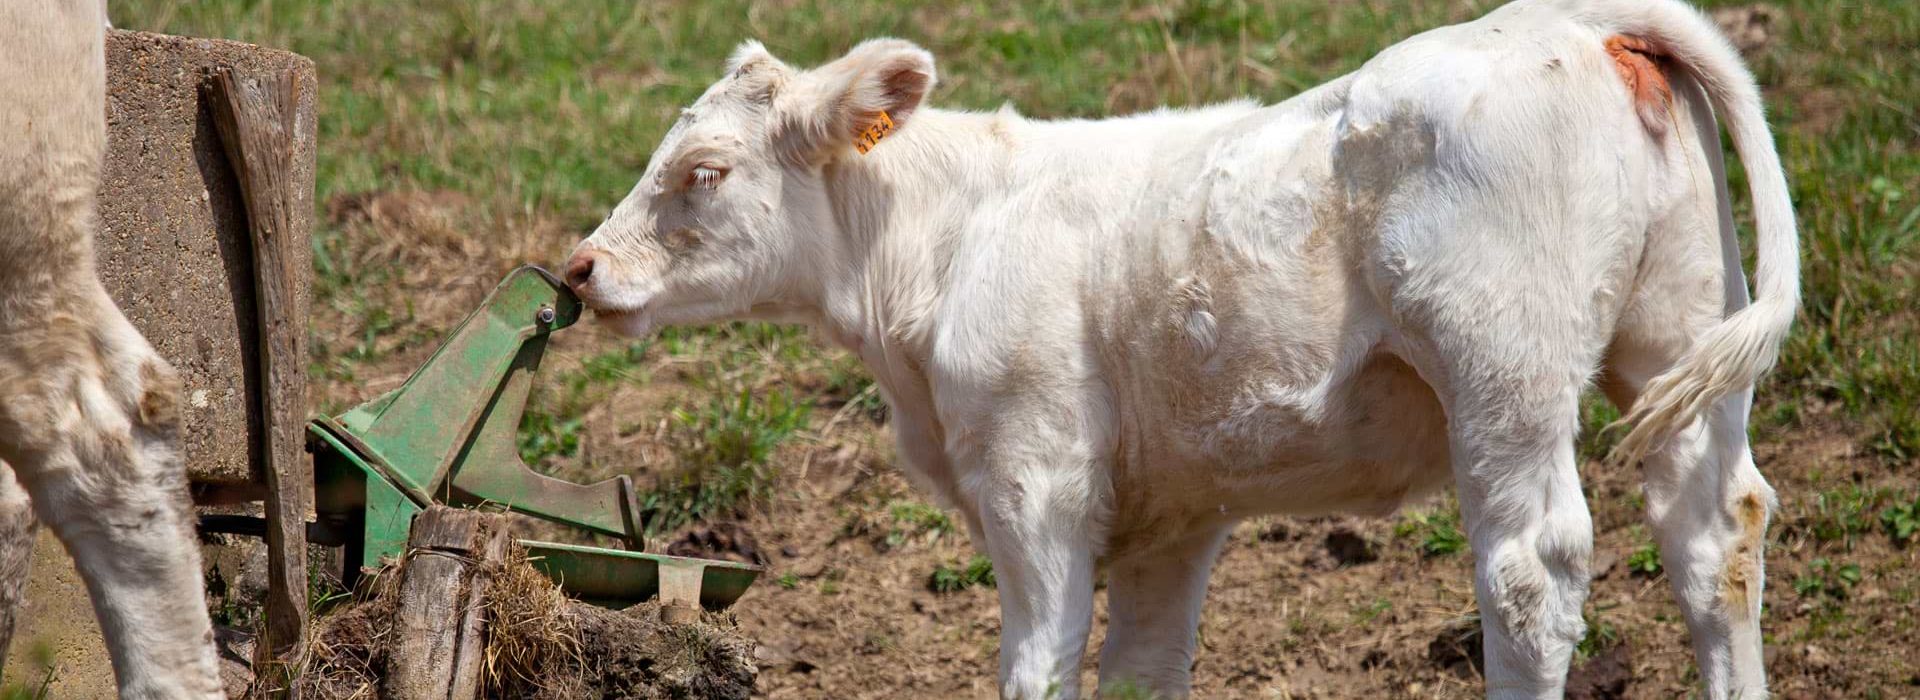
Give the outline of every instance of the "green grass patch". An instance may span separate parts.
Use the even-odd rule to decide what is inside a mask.
[[[1575,650],[1576,659],[1588,659],[1599,655],[1615,645],[1619,644],[1623,637],[1619,629],[1607,619],[1604,613],[1618,606],[1608,605],[1606,606],[1592,606],[1583,612],[1586,631]]]
[[[897,500],[889,506],[888,511],[895,527],[886,534],[886,542],[895,547],[914,539],[932,541],[950,535],[954,532],[954,525],[949,515],[937,507],[910,500]]]
[[[13,678],[0,678],[0,700],[45,700],[51,697],[51,688],[59,677],[60,666],[55,648],[44,640],[34,640],[22,660],[25,664],[14,664],[29,666],[31,672],[11,674]]]
[[[1389,612],[1392,608],[1392,602],[1385,598],[1377,598],[1369,603],[1357,604],[1353,607],[1352,614],[1353,621],[1357,624],[1371,624],[1383,614]]]
[[[1467,539],[1461,528],[1457,506],[1450,504],[1428,511],[1407,513],[1395,526],[1394,533],[1396,538],[1417,540],[1420,553],[1426,557],[1440,557],[1458,554],[1467,548]]]
[[[669,437],[679,461],[677,472],[667,476],[642,498],[642,509],[651,513],[648,523],[649,532],[673,531],[690,523],[732,513],[764,499],[771,493],[776,474],[771,458],[777,446],[806,424],[810,406],[783,389],[766,392],[761,397],[744,388],[734,392],[713,394],[706,405],[698,410],[676,409],[672,415],[674,428]]]
[[[1836,544],[1845,549],[1851,549],[1858,538],[1875,530],[1884,512],[1881,507],[1891,502],[1893,494],[1888,490],[1849,485],[1820,492],[1812,498],[1801,501],[1804,505],[1782,531],[1785,536],[1807,538],[1820,545]]]
[[[554,458],[570,458],[578,454],[587,411],[604,399],[621,382],[646,380],[640,365],[650,346],[651,341],[639,341],[588,357],[577,367],[536,382],[521,420],[517,437],[520,456],[529,465],[539,466]]]
[[[1880,512],[1880,522],[1890,538],[1898,544],[1910,543],[1920,536],[1920,494],[1916,494],[1912,501],[1889,506]]]
[[[1599,460],[1605,458],[1625,433],[1620,430],[1605,430],[1608,426],[1619,420],[1621,416],[1617,408],[1598,392],[1590,391],[1581,397],[1581,432],[1576,442],[1578,454],[1583,461]]]
[[[936,593],[949,594],[976,587],[993,587],[997,584],[991,562],[986,556],[976,555],[963,564],[944,564],[937,566],[928,579],[928,589]]]
[[[1156,700],[1162,697],[1150,689],[1135,682],[1130,679],[1123,679],[1102,687],[1098,695],[1099,700]],[[1057,692],[1050,694],[1057,697]]]
[[[1629,574],[1636,576],[1650,578],[1660,575],[1662,569],[1662,564],[1660,548],[1656,543],[1647,542],[1636,548],[1629,556],[1626,563]]]
[[[1863,571],[1858,564],[1840,562],[1823,557],[1812,560],[1807,570],[1794,579],[1793,586],[1796,593],[1803,598],[1823,598],[1833,602],[1847,599],[1853,589],[1863,580]]]

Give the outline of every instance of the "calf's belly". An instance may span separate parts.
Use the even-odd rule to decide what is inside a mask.
[[[1245,382],[1238,398],[1204,414],[1183,416],[1158,423],[1170,427],[1143,435],[1143,447],[1123,456],[1115,466],[1115,506],[1107,550],[1110,557],[1124,556],[1199,530],[1262,514],[1309,515],[1343,513],[1377,516],[1389,515],[1407,500],[1430,494],[1448,482],[1449,475],[1445,416],[1430,387],[1405,363],[1391,354],[1377,353],[1317,401],[1299,402],[1301,392],[1256,381]]]

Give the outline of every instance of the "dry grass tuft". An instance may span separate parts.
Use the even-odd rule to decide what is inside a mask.
[[[302,698],[378,698],[380,680],[386,675],[387,651],[392,641],[391,624],[395,611],[399,577],[391,574],[396,570],[388,567],[364,579],[355,596],[356,602],[342,607],[334,614],[315,618],[307,643],[306,664],[296,682]],[[269,689],[256,684],[249,697],[270,697]]]
[[[582,665],[580,642],[565,609],[570,603],[558,585],[532,567],[523,548],[514,543],[503,564],[492,572],[487,596],[488,634],[485,650],[486,686],[495,690],[527,688],[550,692],[564,689],[548,687],[553,674],[542,670],[558,665],[577,668]]]

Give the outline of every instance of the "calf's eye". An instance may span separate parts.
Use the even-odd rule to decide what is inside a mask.
[[[688,176],[687,186],[691,188],[701,188],[710,189],[716,186],[727,173],[726,169],[718,166],[703,164],[691,169]]]

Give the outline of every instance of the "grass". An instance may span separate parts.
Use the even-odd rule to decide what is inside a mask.
[[[1161,696],[1150,689],[1135,682],[1130,679],[1122,679],[1102,688],[1099,694],[1099,700],[1158,700]]]
[[[620,383],[645,379],[639,365],[650,343],[643,341],[628,344],[587,358],[575,368],[535,384],[518,432],[518,448],[522,459],[530,465],[539,465],[551,458],[570,458],[578,452],[586,413]]]
[[[1586,659],[1595,657],[1621,642],[1623,638],[1622,632],[1603,615],[1614,606],[1603,606],[1595,605],[1582,612],[1586,630],[1581,641],[1577,643],[1575,651],[1576,659]]]
[[[1392,610],[1392,601],[1385,598],[1375,598],[1372,602],[1364,604],[1357,604],[1352,607],[1352,618],[1354,623],[1363,625],[1372,623],[1383,614]]]
[[[675,428],[670,437],[680,461],[679,470],[668,476],[642,497],[642,509],[651,513],[648,525],[649,532],[670,532],[689,523],[731,513],[768,497],[777,476],[771,460],[775,447],[805,425],[810,407],[785,390],[772,391],[760,397],[744,387],[735,392],[713,394],[704,408],[697,410],[677,409],[672,413]]]
[[[1619,420],[1621,416],[1617,408],[1597,392],[1590,391],[1581,397],[1581,432],[1577,439],[1578,454],[1584,462],[1604,459],[1625,433],[1621,429],[1609,430],[1604,429]]]
[[[1628,571],[1631,575],[1651,578],[1659,575],[1662,570],[1661,552],[1657,544],[1649,542],[1641,545],[1630,554],[1626,562]]]
[[[1793,588],[1798,595],[1804,598],[1823,598],[1833,601],[1845,600],[1863,578],[1863,570],[1857,563],[1842,563],[1826,558],[1815,558],[1805,571],[1794,579]]]
[[[929,576],[927,588],[936,593],[946,594],[953,593],[976,587],[994,587],[996,583],[992,563],[986,556],[976,555],[963,564],[944,564],[936,567]]]
[[[950,516],[939,508],[916,501],[902,499],[895,501],[887,508],[894,526],[885,536],[886,544],[897,547],[910,540],[916,539],[930,541],[951,535],[955,529]]]
[[[35,640],[21,660],[29,663],[16,665],[30,665],[35,673],[22,674],[28,677],[25,682],[19,681],[17,676],[13,678],[0,677],[0,700],[44,700],[51,697],[53,685],[58,681],[60,668],[55,649],[44,640]]]
[[[839,538],[859,538],[870,542],[877,551],[885,552],[905,547],[931,545],[956,533],[956,526],[951,516],[943,510],[915,499],[907,494],[889,489],[884,492],[853,495],[840,505],[837,514],[843,521],[838,533]]]
[[[1805,537],[1818,544],[1835,544],[1843,549],[1851,549],[1858,538],[1873,531],[1888,511],[1898,511],[1899,506],[1881,507],[1892,502],[1893,493],[1885,489],[1849,485],[1819,492],[1810,499],[1803,499],[1803,512],[1795,514],[1781,531],[1784,538]]]
[[[1468,540],[1461,529],[1457,505],[1449,504],[1427,511],[1408,512],[1395,526],[1394,533],[1397,538],[1418,540],[1418,548],[1422,555],[1428,557],[1442,557],[1457,554],[1465,550]]]
[[[1880,512],[1880,520],[1888,536],[1898,543],[1903,544],[1913,541],[1920,532],[1920,494],[1917,494],[1911,502],[1893,504]]]

